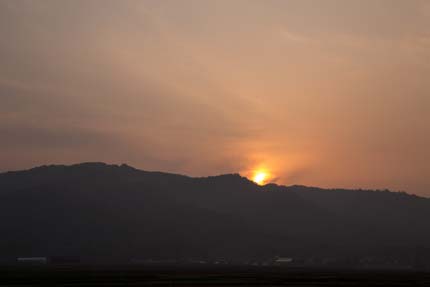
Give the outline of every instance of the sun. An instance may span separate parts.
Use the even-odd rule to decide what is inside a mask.
[[[266,181],[268,177],[268,173],[264,171],[256,171],[253,177],[253,181],[258,184],[261,185],[263,185]]]

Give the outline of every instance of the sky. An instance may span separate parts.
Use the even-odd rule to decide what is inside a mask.
[[[131,165],[140,169],[165,171],[196,176],[237,173],[250,177],[255,170],[261,169],[270,173],[270,181],[285,185],[299,184],[324,187],[388,189],[430,196],[430,1],[399,0],[253,1],[197,1],[84,0],[64,1],[0,0],[0,171],[23,169],[45,164],[67,164],[92,161]]]

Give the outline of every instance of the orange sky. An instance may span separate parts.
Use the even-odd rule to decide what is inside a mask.
[[[430,123],[430,2],[393,0],[321,1],[123,1],[95,0],[59,1],[55,0],[35,1],[0,0],[0,170],[20,169],[48,163],[72,163],[86,161],[124,162],[142,169],[159,170],[199,176],[235,172],[250,176],[254,170],[263,167],[271,172],[272,180],[284,184],[302,184],[326,187],[385,188],[430,196]]]

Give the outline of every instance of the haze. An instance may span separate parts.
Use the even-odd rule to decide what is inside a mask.
[[[34,1],[0,0],[0,170],[4,171],[54,163],[72,163],[86,161],[124,162],[142,169],[167,171],[197,176],[236,172],[249,176],[253,170],[264,168],[270,171],[272,181],[283,184],[301,184],[325,187],[386,188],[430,196],[429,168],[430,154],[430,1],[305,1],[60,1],[54,0]]]

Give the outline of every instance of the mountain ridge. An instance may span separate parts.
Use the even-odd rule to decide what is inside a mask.
[[[0,174],[0,228],[2,232],[0,243],[0,258],[15,258],[19,256],[71,255],[89,259],[116,262],[128,262],[133,258],[205,258],[213,260],[223,258],[234,260],[261,260],[285,254],[297,258],[324,258],[333,257],[339,259],[369,257],[394,258],[400,262],[410,262],[416,251],[417,245],[430,250],[430,229],[426,219],[430,217],[430,203],[428,199],[403,193],[334,189],[323,189],[296,185],[286,186],[271,184],[260,186],[238,174],[232,174],[204,177],[191,177],[175,174],[140,170],[126,165],[110,165],[102,163],[84,163],[73,165],[52,165]]]
[[[356,189],[348,188],[333,187],[331,188],[323,188],[315,186],[309,186],[300,184],[286,185],[270,182],[263,185],[258,185],[251,180],[237,173],[231,173],[214,175],[204,176],[191,176],[170,172],[147,170],[136,168],[125,163],[119,164],[110,164],[103,162],[81,162],[83,163],[67,164],[54,164],[37,166],[27,169],[19,170],[15,170],[0,172],[0,176],[5,175],[25,173],[49,169],[64,168],[111,168],[128,170],[138,172],[164,175],[182,177],[199,180],[203,179],[220,178],[228,177],[235,178],[240,178],[252,183],[258,187],[264,188],[285,189],[292,189],[306,191],[312,190],[315,191],[339,191],[362,192],[370,192],[389,193],[399,195],[404,195],[424,199],[430,199],[427,197],[403,191],[394,191],[386,189],[354,188]]]

